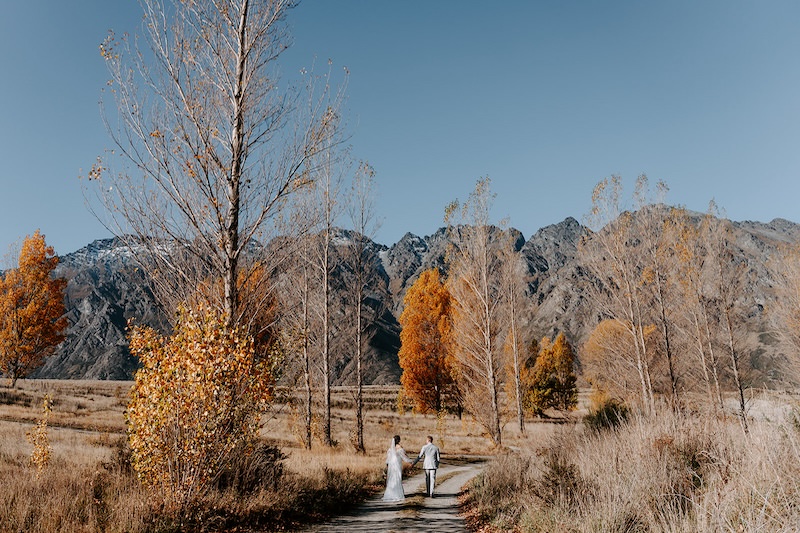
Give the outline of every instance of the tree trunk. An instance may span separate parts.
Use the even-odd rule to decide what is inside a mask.
[[[303,308],[303,351],[304,373],[305,401],[305,414],[304,418],[305,428],[305,446],[309,451],[312,447],[312,398],[311,363],[311,356],[309,343],[310,325],[310,321],[308,303],[309,292],[308,273],[304,266],[303,273],[304,271],[303,283],[304,283],[302,304]]]
[[[355,444],[356,452],[361,453],[365,453],[363,430],[363,381],[362,370],[363,348],[362,344],[363,340],[363,309],[362,305],[364,288],[363,239],[363,235],[359,234],[355,248],[354,252],[355,266],[354,264],[356,288],[354,297],[356,316],[355,326],[356,374],[357,388],[355,401],[356,429],[356,442]]]
[[[521,434],[525,434],[524,416],[520,374],[521,370],[519,350],[517,335],[516,314],[516,301],[515,292],[512,287],[509,292],[510,300],[509,304],[511,313],[510,318],[511,324],[510,329],[510,333],[512,337],[512,350],[514,377],[514,384],[515,388],[517,417],[519,429]]]
[[[361,303],[363,296],[361,290],[357,291],[356,328],[356,365],[357,383],[356,406],[356,451],[360,453],[365,453],[364,438],[363,431],[364,427],[363,414],[363,387],[362,364],[363,351],[362,348],[362,307]]]
[[[714,350],[712,333],[710,327],[710,320],[708,314],[708,310],[704,302],[702,308],[703,312],[706,338],[707,345],[711,368],[711,372],[713,383],[715,398],[715,412],[725,417],[724,405],[719,378],[719,364]]]
[[[237,309],[238,302],[237,291],[237,283],[239,252],[239,235],[240,187],[245,156],[244,136],[245,88],[245,77],[247,50],[246,32],[249,4],[249,0],[243,0],[238,32],[236,76],[233,99],[234,107],[234,120],[231,143],[231,154],[232,162],[230,174],[227,180],[227,195],[228,207],[225,223],[225,258],[226,262],[224,276],[224,307],[229,327],[238,322]]]
[[[668,370],[670,379],[671,393],[671,402],[674,410],[678,410],[680,406],[678,392],[678,379],[676,373],[671,347],[669,325],[667,318],[665,300],[663,292],[660,272],[656,271],[655,275],[656,283],[656,300],[658,304],[666,358],[668,363]]]
[[[323,441],[325,446],[332,447],[331,428],[331,380],[330,357],[330,294],[328,265],[329,257],[329,243],[330,237],[329,230],[326,231],[323,255],[322,288],[324,300],[323,303],[323,320],[322,327],[323,331],[322,362],[324,385],[323,399],[324,403],[323,424]]]
[[[745,434],[749,431],[746,414],[746,404],[744,396],[744,388],[740,376],[738,356],[734,343],[732,325],[730,315],[730,308],[726,306],[725,313],[724,311],[727,333],[727,338],[731,361],[731,366],[738,394],[739,406],[739,417]]]

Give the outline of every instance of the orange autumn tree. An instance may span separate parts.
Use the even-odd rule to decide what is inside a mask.
[[[43,364],[45,358],[53,353],[56,347],[64,338],[63,332],[67,325],[63,300],[66,280],[61,278],[53,278],[53,272],[59,262],[52,247],[47,246],[44,236],[38,231],[24,239],[19,256],[18,267],[7,271],[0,281],[0,370],[11,379],[11,386],[15,387],[17,379],[22,378]]]
[[[402,329],[400,334],[401,346],[399,353],[399,363],[402,369],[401,383],[403,394],[414,402],[414,409],[419,412],[440,411],[449,408],[461,413],[461,402],[452,374],[450,357],[451,349],[451,300],[449,291],[442,281],[438,269],[430,269],[423,272],[418,279],[408,290],[404,299],[404,309],[399,319]]]

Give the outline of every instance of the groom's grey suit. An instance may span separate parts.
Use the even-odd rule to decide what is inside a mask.
[[[440,462],[440,451],[438,447],[433,444],[430,438],[427,443],[421,448],[418,458],[413,462],[415,463],[424,458],[423,468],[425,473],[426,487],[426,495],[433,497],[436,473]]]

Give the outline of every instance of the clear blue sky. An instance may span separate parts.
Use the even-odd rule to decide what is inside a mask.
[[[713,197],[733,220],[800,219],[800,1],[565,2],[440,0],[436,1],[306,0],[289,15],[295,44],[283,58],[283,71],[293,73],[317,58],[351,70],[346,111],[354,155],[373,164],[379,183],[378,211],[384,222],[376,241],[394,243],[407,231],[426,236],[441,226],[444,206],[453,199],[465,199],[480,176],[490,176],[496,196],[495,219],[506,218],[525,235],[570,216],[580,219],[589,210],[592,185],[610,174],[621,174],[628,187],[641,172],[670,184],[669,202],[702,211]],[[108,234],[85,208],[78,178],[110,144],[100,119],[98,101],[107,75],[97,47],[111,27],[119,34],[138,29],[139,9],[135,0],[18,1],[3,1],[0,19],[0,256],[11,243],[40,228],[59,254],[66,254]]]

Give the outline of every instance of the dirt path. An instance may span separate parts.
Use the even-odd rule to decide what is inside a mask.
[[[349,514],[337,518],[325,524],[317,525],[305,530],[309,533],[332,533],[336,532],[357,533],[427,532],[432,531],[447,533],[466,532],[465,522],[459,514],[457,497],[462,487],[484,467],[483,463],[454,466],[440,465],[437,476],[437,483],[434,499],[424,496],[425,488],[424,474],[419,473],[405,480],[403,484],[406,500],[401,503],[393,503],[383,502],[380,495],[366,502]]]

